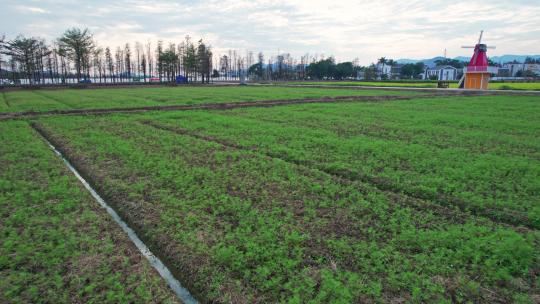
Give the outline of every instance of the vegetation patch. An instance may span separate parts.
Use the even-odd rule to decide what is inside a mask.
[[[166,87],[150,88],[146,87],[138,88],[90,89],[38,90],[6,91],[4,98],[9,99],[10,107],[0,108],[4,112],[26,112],[30,111],[39,112],[55,110],[120,108],[183,105],[194,105],[198,104],[240,102],[264,100],[273,100],[336,97],[345,96],[413,95],[419,93],[411,92],[391,92],[343,89],[331,90],[312,88],[281,88],[265,86],[232,86],[228,87]]]
[[[116,115],[105,118],[73,117],[41,119],[40,123],[101,186],[100,190],[116,202],[119,211],[140,228],[155,246],[174,258],[175,267],[192,274],[194,288],[210,301],[261,302],[289,301],[296,302],[364,302],[405,300],[422,302],[453,301],[505,302],[538,296],[539,235],[536,230],[515,226],[473,212],[453,211],[450,203],[446,215],[436,208],[420,208],[398,190],[384,191],[369,182],[353,179],[343,179],[327,172],[330,155],[354,159],[339,148],[344,138],[356,136],[351,133],[339,135],[337,128],[349,125],[349,119],[361,120],[360,113],[381,112],[394,118],[393,105],[340,105],[289,106],[274,109],[134,115]],[[382,130],[390,129],[387,121],[378,117]],[[459,99],[445,105],[458,108]],[[414,170],[403,163],[404,174]],[[427,101],[426,111],[437,104]],[[314,120],[321,125],[320,130],[312,124]],[[471,104],[482,103],[483,99],[473,100]],[[520,212],[523,206],[510,205]],[[361,173],[362,167],[350,166]],[[449,115],[452,110],[438,110]],[[373,174],[367,167],[363,174]],[[357,157],[368,153],[359,150]],[[376,141],[371,138],[361,138],[365,141]],[[397,141],[388,135],[387,141]],[[364,163],[374,163],[364,157]],[[517,127],[509,132],[519,132]]]
[[[0,232],[2,241],[0,245],[0,293],[3,301],[17,303],[62,303],[85,302],[114,303],[179,303],[166,284],[131,242],[70,173],[61,161],[29,126],[26,122],[2,122],[0,126],[0,217]]]

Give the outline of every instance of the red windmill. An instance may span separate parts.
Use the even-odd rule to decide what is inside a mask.
[[[464,75],[460,81],[459,86],[460,88],[471,89],[487,89],[490,77],[490,74],[494,71],[488,66],[487,49],[493,49],[496,47],[489,47],[485,44],[481,43],[483,32],[482,30],[477,44],[473,47],[474,46],[464,46],[461,48],[474,48],[474,53],[468,65],[464,70]]]

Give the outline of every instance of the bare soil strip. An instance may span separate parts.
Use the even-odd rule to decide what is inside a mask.
[[[52,143],[51,138],[42,128],[35,124],[30,124],[41,136],[54,152],[57,155],[62,159],[68,168],[77,178],[90,193],[95,200],[100,204],[127,235],[140,252],[156,270],[183,303],[190,304],[196,304],[198,302],[192,295],[179,281],[157,255],[155,255],[141,239],[135,230],[130,227],[106,201],[101,196],[79,172],[70,162],[65,156],[66,154],[62,152]]]
[[[498,210],[491,208],[479,208],[469,205],[464,201],[458,198],[445,195],[437,195],[435,196],[422,193],[408,191],[396,188],[390,181],[380,178],[367,175],[362,173],[342,170],[337,171],[318,168],[314,168],[304,163],[294,159],[262,151],[257,148],[246,147],[220,139],[190,131],[185,129],[163,125],[149,120],[143,120],[141,123],[158,129],[189,136],[199,139],[216,143],[229,148],[253,151],[274,158],[297,165],[320,171],[340,179],[346,180],[350,182],[358,181],[370,184],[374,186],[381,191],[388,193],[389,191],[396,201],[403,202],[412,207],[424,210],[428,207],[439,214],[456,220],[465,216],[469,212],[477,216],[486,218],[496,223],[502,224],[513,227],[518,230],[523,230],[523,226],[533,230],[537,230],[534,226],[528,219],[526,215],[519,212],[514,212],[510,210]],[[453,206],[458,208],[460,212],[456,212]]]
[[[286,105],[316,103],[358,102],[376,102],[396,100],[409,100],[421,98],[430,98],[444,96],[439,94],[425,94],[416,96],[396,96],[392,95],[372,96],[347,96],[316,98],[279,100],[267,100],[240,102],[218,103],[206,103],[194,105],[147,106],[143,107],[84,109],[55,110],[39,112],[33,111],[6,113],[0,113],[0,121],[4,120],[22,118],[29,118],[45,116],[62,115],[101,115],[119,113],[135,113],[151,111],[167,111],[190,110],[199,110],[203,109],[212,110],[219,110],[252,107],[268,107]]]

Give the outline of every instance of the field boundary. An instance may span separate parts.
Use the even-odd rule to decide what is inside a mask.
[[[318,98],[295,99],[281,100],[269,100],[247,101],[220,103],[205,103],[194,105],[184,105],[154,106],[111,108],[85,109],[77,109],[55,110],[39,112],[35,111],[15,112],[8,112],[0,113],[0,121],[5,120],[23,118],[30,118],[46,116],[67,115],[101,115],[119,113],[135,113],[153,111],[169,111],[192,110],[221,110],[238,108],[257,107],[268,107],[286,105],[318,103],[358,102],[377,102],[399,100],[408,100],[422,98],[429,98],[438,97],[442,96],[438,94],[430,95],[426,95],[415,96],[386,95],[378,96],[345,96]]]
[[[388,180],[356,172],[340,170],[329,170],[321,168],[315,168],[305,163],[279,155],[262,151],[256,148],[247,147],[209,136],[200,134],[178,127],[169,126],[153,122],[149,120],[143,120],[138,123],[150,126],[157,129],[193,137],[202,140],[219,144],[225,147],[253,152],[257,153],[292,164],[305,167],[312,170],[317,170],[337,178],[353,182],[357,181],[367,183],[386,193],[390,192],[395,195],[403,196],[408,199],[407,203],[412,202],[409,200],[415,200],[414,205],[408,204],[406,205],[425,210],[427,203],[430,208],[437,207],[441,210],[433,210],[443,216],[448,216],[452,214],[451,218],[459,218],[461,214],[455,214],[454,207],[464,214],[470,214],[487,219],[495,223],[502,224],[517,228],[524,227],[528,229],[537,230],[533,223],[532,224],[526,215],[520,212],[512,212],[509,210],[496,210],[491,208],[483,209],[473,206],[469,206],[461,199],[447,195],[431,195],[410,191],[395,186]]]
[[[179,270],[175,268],[167,256],[158,250],[159,248],[151,241],[145,238],[141,230],[128,220],[123,218],[115,209],[114,200],[110,200],[106,195],[99,194],[99,188],[94,186],[96,184],[93,178],[77,165],[59,143],[54,140],[42,126],[36,123],[30,123],[30,125],[45,142],[57,156],[59,156],[67,167],[83,185],[84,187],[98,203],[112,217],[115,222],[129,238],[142,255],[147,259],[150,264],[159,274],[163,278],[174,293],[183,303],[190,304],[194,304],[199,303],[194,296],[205,298],[200,295],[193,293],[181,283],[178,277],[186,280],[185,275],[182,275]],[[153,251],[149,247],[155,247]],[[112,202],[113,204],[107,203],[106,201]],[[151,246],[145,245],[150,244]]]
[[[467,96],[472,95],[489,95],[487,96],[498,95],[523,96],[540,96],[540,90],[521,90],[517,89],[513,90],[502,90],[498,89],[484,90],[478,90],[450,88],[440,88],[393,86],[363,86],[333,85],[322,85],[318,84],[314,85],[306,84],[285,84],[278,83],[274,84],[251,84],[257,86],[288,87],[314,88],[335,89],[346,89],[369,90],[405,91],[411,91],[437,93],[441,95]]]

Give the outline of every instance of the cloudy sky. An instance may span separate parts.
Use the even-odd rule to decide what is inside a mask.
[[[141,42],[163,40],[167,42],[180,42],[187,34],[196,39],[202,38],[213,46],[217,53],[230,49],[255,52],[262,51],[268,55],[286,51],[297,57],[305,53],[334,56],[341,61],[359,58],[361,64],[367,64],[382,56],[389,58],[429,58],[442,54],[446,48],[448,56],[470,55],[468,50],[463,50],[459,46],[474,44],[481,29],[485,29],[484,40],[489,45],[495,45],[497,49],[490,51],[490,55],[515,54],[540,54],[540,0],[497,1],[493,0],[441,1],[400,1],[380,0],[376,1],[322,0],[290,1],[268,0],[211,0],[207,1],[125,0],[108,1],[54,0],[24,1],[20,0],[2,0],[0,15],[0,33],[12,38],[19,34],[44,37],[49,40],[58,37],[67,27],[89,27],[100,45],[113,47],[130,42]]]

